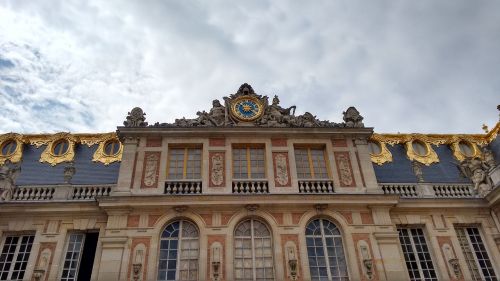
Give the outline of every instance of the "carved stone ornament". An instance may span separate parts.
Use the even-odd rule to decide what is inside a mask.
[[[64,168],[64,181],[66,184],[70,184],[73,177],[76,172],[76,168],[74,166],[74,162],[70,162],[70,164]]]
[[[266,127],[290,127],[294,128],[309,127],[346,127],[347,123],[335,123],[327,121],[320,121],[312,114],[308,112],[302,115],[295,116],[296,105],[285,108],[281,107],[279,97],[275,95],[270,105],[268,97],[256,94],[252,87],[248,83],[243,83],[236,93],[224,98],[224,105],[218,100],[213,100],[212,107],[209,112],[203,111],[197,112],[198,117],[193,119],[187,119],[184,117],[180,119],[176,119],[174,123],[156,123],[151,127],[224,127],[243,126]],[[353,126],[362,127],[362,118],[354,108],[350,108],[346,117]]]
[[[490,159],[484,160],[478,157],[468,157],[458,165],[458,167],[463,175],[468,178],[473,182],[476,193],[483,197],[487,195],[492,189],[493,183],[492,185],[491,179],[488,175],[488,172],[496,167],[495,161]]]
[[[121,161],[123,150],[123,146],[114,132],[109,134],[106,134],[102,136],[99,142],[99,145],[94,154],[92,161],[97,162],[103,163],[104,165],[108,165],[112,163]],[[115,154],[107,154],[105,151],[106,147],[110,142],[113,142],[120,147]]]
[[[48,163],[53,166],[60,163],[65,162],[70,162],[74,160],[75,153],[74,150],[75,144],[78,140],[78,138],[71,134],[62,132],[63,133],[58,133],[50,136],[47,145],[45,149],[42,153],[39,161],[43,163],[44,162]],[[61,153],[55,151],[58,143],[67,141],[67,150],[60,150]]]
[[[9,134],[0,135],[0,165],[4,164],[6,160],[10,160],[11,163],[17,163],[21,161],[23,148],[22,135],[14,133],[7,133]],[[4,147],[7,154],[3,155]]]
[[[343,186],[350,186],[353,184],[353,180],[352,173],[350,165],[350,161],[347,155],[345,154],[337,154],[336,157],[339,170],[340,182],[341,182]]]
[[[289,179],[287,161],[287,160],[286,156],[282,153],[279,153],[275,154],[276,175],[276,181],[282,186],[288,185]]]
[[[355,127],[359,128],[364,126],[363,121],[362,123],[363,118],[355,107],[350,107],[344,112],[343,113],[343,119],[345,123],[345,127]]]
[[[140,107],[135,107],[129,112],[127,117],[123,124],[124,124],[125,127],[145,127],[149,124],[148,123],[144,121],[146,120],[145,115],[146,115]]]
[[[146,161],[145,166],[144,176],[143,183],[145,187],[152,187],[156,184],[157,178],[157,172],[158,168],[159,158],[158,154],[149,154],[148,156],[147,154],[145,161]]]
[[[413,172],[417,179],[417,182],[422,183],[420,182],[424,182],[424,180],[422,168],[422,164],[416,161],[412,161],[411,163]]]
[[[221,153],[216,153],[211,156],[211,182],[213,186],[219,186],[223,184],[224,180],[224,155]]]
[[[14,191],[16,187],[15,182],[17,178],[21,171],[20,163],[16,164],[12,164],[8,158],[4,163],[4,165],[0,166],[0,201],[10,201],[12,197]]]

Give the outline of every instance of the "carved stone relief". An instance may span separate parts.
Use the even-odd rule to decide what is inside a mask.
[[[225,168],[224,161],[224,152],[210,152],[210,187],[220,187],[224,185],[225,183],[224,172]]]
[[[257,95],[249,84],[243,83],[236,93],[224,98],[224,105],[218,100],[213,100],[212,107],[209,112],[203,111],[199,111],[196,113],[198,117],[193,119],[188,119],[184,117],[180,119],[176,119],[174,123],[156,123],[150,127],[232,127],[242,124],[246,126],[269,127],[291,127],[295,128],[314,127],[364,127],[362,122],[363,118],[354,107],[349,107],[344,114],[344,123],[336,123],[328,121],[322,121],[316,118],[317,117],[309,112],[295,117],[296,106],[281,107],[279,98],[275,95],[270,105],[269,100],[269,96]],[[134,127],[145,126],[143,114],[141,108],[134,108],[124,123],[126,127]]]
[[[148,123],[144,121],[146,120],[145,115],[146,115],[140,107],[135,107],[129,112],[127,117],[123,124],[124,124],[125,127],[144,127],[148,125]]]
[[[288,163],[288,156],[286,152],[282,153],[283,152],[274,152],[273,155],[274,164],[275,180],[275,184],[277,187],[281,187],[290,186],[289,166]]]
[[[13,165],[10,160],[6,160],[4,165],[0,166],[0,201],[7,201],[11,200],[14,191],[16,187],[15,182],[21,170],[20,163]]]
[[[346,187],[352,187],[356,186],[352,170],[352,168],[348,152],[336,152],[334,153],[337,166],[337,169],[339,176],[341,186]]]
[[[146,152],[145,156],[144,167],[143,175],[142,188],[151,188],[156,187],[158,177],[159,165],[160,153],[158,152]]]

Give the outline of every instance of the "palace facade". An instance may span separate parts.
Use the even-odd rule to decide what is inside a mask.
[[[141,108],[133,108],[116,132],[103,134],[84,134],[62,133],[43,135],[7,133],[0,136],[0,280],[302,280],[498,280],[500,275],[500,154],[499,124],[484,134],[381,134],[364,125],[362,116],[353,106],[345,110],[342,123],[318,120],[311,112],[296,116],[294,106],[282,108],[279,99],[256,94],[250,85],[244,83],[236,93],[214,101],[211,110],[198,112],[195,119],[178,119],[173,123],[148,124]]]

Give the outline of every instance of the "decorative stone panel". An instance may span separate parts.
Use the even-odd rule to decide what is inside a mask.
[[[287,145],[287,139],[276,138],[272,138],[271,141],[272,146],[275,147],[286,147]]]
[[[344,152],[334,152],[334,156],[337,168],[340,184],[341,187],[355,187],[356,185],[349,154],[350,153],[346,151]]]
[[[57,244],[57,242],[41,242],[40,245],[39,251],[36,263],[36,267],[35,270],[43,270],[43,276],[38,280],[42,280],[47,281],[49,276],[54,254]]]
[[[286,152],[273,152],[273,158],[274,178],[275,186],[278,187],[291,187],[290,173],[288,153]]]
[[[225,139],[223,138],[210,138],[209,141],[209,146],[214,146],[218,147],[217,146],[221,147],[225,146]]]
[[[132,240],[130,256],[129,260],[128,275],[128,280],[137,280],[139,281],[146,280],[147,273],[149,252],[150,244],[151,237],[133,237]],[[136,275],[134,272],[134,264],[141,264],[139,272]],[[137,277],[137,279],[134,278]]]
[[[146,141],[146,147],[161,147],[162,143],[162,139],[158,137],[156,138],[147,138]]]
[[[464,281],[463,275],[457,258],[456,253],[452,246],[451,237],[447,236],[436,236],[439,245],[440,251],[442,255],[446,265],[448,272],[451,281]]]
[[[226,250],[225,240],[226,242],[226,235],[208,235],[207,238],[208,243],[207,256],[208,258],[206,259],[207,263],[207,268],[206,273],[207,275],[205,280],[214,280],[213,276],[214,270],[214,266],[213,262],[216,262],[212,259],[215,257],[213,252],[215,248],[219,249],[219,260],[220,264],[218,266],[218,281],[223,281],[227,280],[225,270],[226,266],[225,264],[226,258],[225,254]]]
[[[209,152],[209,187],[224,187],[225,185],[225,152],[211,152],[213,151]]]
[[[355,250],[357,258],[359,271],[361,276],[361,281],[375,281],[379,280],[373,256],[373,252],[370,241],[369,234],[367,233],[353,233],[352,238],[355,246]]]
[[[299,238],[297,234],[281,234],[281,247],[283,250],[282,252],[283,256],[283,260],[286,264],[283,266],[286,270],[285,275],[285,280],[296,280],[300,281],[303,280],[302,268],[301,265],[302,265],[299,252],[300,247],[299,246]],[[289,259],[296,259],[296,279],[292,279],[291,272],[290,264]],[[292,256],[295,255],[295,257]]]
[[[157,188],[158,184],[159,170],[161,156],[161,152],[145,152],[144,160],[143,173],[141,183],[141,188]]]
[[[332,141],[332,146],[335,147],[348,147],[347,142],[347,140],[345,139],[334,139],[330,140]]]

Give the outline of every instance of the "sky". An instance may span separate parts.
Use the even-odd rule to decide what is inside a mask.
[[[0,0],[0,133],[104,132],[113,131],[123,123],[128,112],[136,105],[145,110],[148,123],[173,122],[177,117],[195,118],[197,111],[210,109],[213,100],[235,93],[241,84],[249,83],[257,93],[271,97],[278,95],[283,107],[297,105],[297,114],[311,112],[323,121],[342,122],[342,112],[350,106],[355,106],[364,118],[365,125],[380,133],[483,133],[481,127],[484,122],[491,128],[499,121],[500,83],[500,1],[467,0],[371,1],[342,0],[288,1],[270,0],[234,1],[114,1],[50,1]]]

